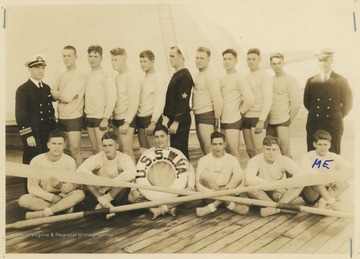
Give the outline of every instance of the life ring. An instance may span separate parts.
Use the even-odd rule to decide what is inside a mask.
[[[172,149],[158,149],[145,151],[138,161],[137,166],[137,173],[136,177],[135,182],[139,184],[156,186],[156,184],[151,184],[152,180],[150,179],[154,174],[154,165],[158,164],[163,163],[164,166],[162,171],[158,171],[157,174],[161,174],[163,171],[163,175],[168,175],[164,178],[171,178],[171,182],[166,187],[177,189],[183,189],[186,187],[188,178],[189,163],[185,156],[179,150],[170,148]],[[160,200],[168,198],[173,198],[178,196],[178,194],[167,193],[140,189],[139,190],[147,199],[152,200]],[[150,175],[150,172],[153,167],[152,175]]]

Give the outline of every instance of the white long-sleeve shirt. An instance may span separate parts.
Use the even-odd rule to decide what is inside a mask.
[[[247,81],[238,71],[234,73],[226,74],[221,80],[221,92],[223,99],[223,108],[221,116],[221,123],[232,123],[237,121],[241,119],[241,113],[243,114],[247,112],[249,108],[253,106],[254,100],[253,94]]]
[[[29,193],[45,200],[51,202],[55,194],[60,193],[67,193],[75,189],[77,185],[70,183],[62,183],[62,189],[58,190],[54,188],[50,185],[50,181],[46,179],[29,178],[27,186]],[[30,165],[46,168],[50,171],[53,169],[62,169],[64,172],[64,174],[71,173],[75,173],[76,169],[76,164],[74,159],[66,154],[62,154],[61,158],[56,161],[50,161],[47,157],[45,152],[35,157],[31,160]]]
[[[259,178],[264,179],[268,182],[272,182],[286,178],[286,173],[295,176],[299,176],[304,175],[303,170],[291,159],[287,157],[281,155],[277,155],[274,162],[271,164],[267,163],[264,158],[264,154],[260,153],[248,161],[246,172],[246,181],[248,185],[255,185],[260,182],[255,181],[254,183],[253,179],[258,177]]]
[[[316,149],[308,152],[302,156],[301,161],[301,167],[306,173],[310,173],[315,171],[321,173],[341,171],[346,171],[354,169],[354,165],[343,157],[335,153],[331,152],[327,152],[326,156],[320,156],[316,153]]]
[[[131,123],[135,116],[137,112],[139,106],[140,98],[140,86],[134,75],[130,71],[125,71],[125,72],[118,74],[115,79],[116,83],[117,95],[117,99],[116,104],[114,110],[114,119],[120,120],[123,119],[128,123]]]
[[[301,95],[299,89],[296,78],[286,74],[282,76],[277,76],[273,77],[273,100],[269,114],[269,124],[277,124],[282,123],[294,118],[298,112],[300,107],[301,100],[302,94]]]
[[[85,83],[85,75],[77,69],[70,71],[66,71],[59,75],[55,86],[55,90],[59,91],[59,101],[57,106],[58,114],[59,119],[72,119],[81,117],[83,115],[84,105]]]
[[[203,192],[207,192],[214,191],[204,186],[200,182],[200,178],[202,174],[209,174],[219,187],[224,187],[229,183],[231,179],[243,179],[244,175],[237,159],[233,156],[227,153],[223,157],[219,158],[215,158],[211,152],[203,157],[199,160],[196,172],[196,187],[198,191]]]
[[[113,112],[116,101],[116,89],[114,81],[112,76],[107,73],[103,68],[94,71],[90,71],[86,76],[85,95],[85,112],[88,118],[96,118],[100,119],[104,118],[110,118]]]
[[[136,172],[136,168],[134,163],[132,159],[127,155],[118,151],[116,152],[116,156],[114,159],[110,160],[107,158],[104,151],[102,151],[97,154],[90,157],[86,160],[80,165],[76,172],[79,173],[94,174],[103,177],[110,178],[114,178],[123,181],[127,181],[127,182],[131,181],[135,178]]]
[[[262,70],[257,70],[259,71],[249,73],[246,77],[248,81],[254,97],[254,102],[252,107],[248,111],[245,115],[246,118],[259,118],[259,120],[265,121],[267,118],[272,104],[273,96],[273,86],[272,79],[266,72]]]
[[[212,111],[214,111],[216,119],[219,119],[221,115],[223,107],[223,101],[220,88],[220,84],[219,80],[216,76],[210,69],[208,69],[199,72],[195,80],[195,85],[193,89],[193,93],[192,108],[195,114],[200,114]]]
[[[140,81],[140,89],[141,89],[139,106],[137,112],[137,116],[142,117],[146,117],[151,115],[151,121],[157,122],[161,115],[165,105],[165,101],[167,86],[164,81],[163,77],[160,73],[156,72],[150,74],[144,78]]]

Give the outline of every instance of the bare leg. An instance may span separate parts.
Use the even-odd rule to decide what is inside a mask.
[[[202,150],[205,155],[210,153],[211,151],[211,147],[210,136],[214,131],[214,127],[213,125],[200,123],[196,125],[196,131],[198,139],[200,143],[201,147]]]
[[[134,163],[136,162],[135,159],[133,151],[133,142],[134,132],[134,128],[130,127],[129,128],[126,134],[119,134],[120,145],[121,149],[122,152],[130,156],[134,162]]]
[[[35,196],[31,194],[26,194],[21,196],[18,202],[20,207],[36,211],[44,210],[44,209],[49,207],[52,205],[51,202],[49,202],[41,198]]]
[[[237,158],[240,165],[239,143],[240,141],[240,130],[234,129],[227,129],[223,131],[227,141],[226,143],[228,151],[231,154]]]
[[[81,143],[81,132],[79,131],[72,131],[67,133],[68,136],[69,148],[71,156],[75,159],[76,165],[77,167],[81,165],[83,163],[83,159],[81,155],[80,149]]]
[[[280,141],[280,148],[282,155],[292,158],[291,156],[290,147],[290,128],[288,127],[277,127],[276,129],[277,135]]]
[[[100,150],[98,144],[98,142],[96,136],[95,128],[88,128],[90,127],[87,128],[89,140],[91,145],[93,154],[97,154]]]
[[[254,157],[256,155],[255,146],[253,142],[252,136],[251,129],[243,129],[243,133],[244,141],[246,146],[246,150],[250,158]]]
[[[255,155],[260,154],[262,151],[262,147],[263,147],[262,143],[264,138],[265,138],[266,134],[266,130],[264,128],[261,133],[255,133],[255,128],[251,128],[251,135],[252,141],[254,148]]]

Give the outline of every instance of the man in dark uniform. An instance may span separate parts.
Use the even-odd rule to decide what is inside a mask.
[[[169,60],[175,71],[169,83],[166,95],[166,101],[163,113],[162,119],[160,123],[169,128],[170,136],[170,146],[180,150],[189,160],[188,141],[191,122],[189,102],[192,88],[194,86],[194,82],[188,69],[184,67],[184,62],[187,55],[182,45],[171,47],[169,55]]]
[[[320,129],[324,130],[330,133],[332,138],[330,151],[340,155],[341,138],[344,130],[343,119],[351,110],[353,101],[352,92],[349,86],[347,79],[340,75],[332,71],[333,56],[335,51],[331,49],[324,49],[319,53],[315,55],[319,61],[320,73],[308,79],[304,91],[304,105],[309,112],[308,114],[306,127],[307,133],[307,141],[308,151],[314,150],[313,141],[312,137],[315,132]]]
[[[28,69],[30,73],[30,77],[28,81],[21,85],[16,92],[16,105],[15,110],[16,120],[22,140],[24,149],[23,156],[23,164],[29,164],[32,159],[39,154],[47,152],[48,150],[47,144],[49,133],[56,128],[56,123],[52,101],[52,97],[50,91],[50,87],[41,81],[44,78],[46,63],[42,55],[36,55],[29,58],[25,65]],[[25,181],[25,190],[27,193],[27,178]]]

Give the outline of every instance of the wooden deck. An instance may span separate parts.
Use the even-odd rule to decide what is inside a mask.
[[[122,213],[110,221],[97,217],[21,229],[6,231],[6,253],[120,253],[131,254],[156,253],[183,254],[214,253],[278,254],[290,253],[299,254],[342,254],[349,258],[350,254],[351,241],[354,237],[354,220],[341,218],[320,216],[305,213],[293,214],[286,214],[282,213],[264,218],[260,217],[258,207],[253,207],[248,215],[244,216],[232,212],[223,207],[219,208],[216,212],[204,217],[197,217],[195,213],[195,207],[203,205],[201,200],[183,204],[178,207],[178,214],[176,218],[169,216],[161,216],[153,221],[146,219],[146,210]],[[22,179],[6,177],[6,223],[11,223],[23,219],[25,212],[17,206],[17,200],[23,192]],[[297,118],[292,127],[298,129],[292,131],[293,155],[296,162],[305,151],[305,145],[304,114],[300,114]],[[344,146],[343,153],[350,161],[354,161],[353,155],[354,149],[354,125],[345,125],[346,131],[343,140]],[[354,183],[350,181],[350,187],[342,196],[342,201],[349,211],[354,211]],[[190,150],[191,161],[195,168],[201,153],[200,149],[196,146],[192,146]],[[10,149],[7,152],[7,160],[20,162],[21,151]],[[243,144],[241,150],[242,161],[241,165],[244,170],[248,159]],[[304,204],[300,197],[295,203]]]

